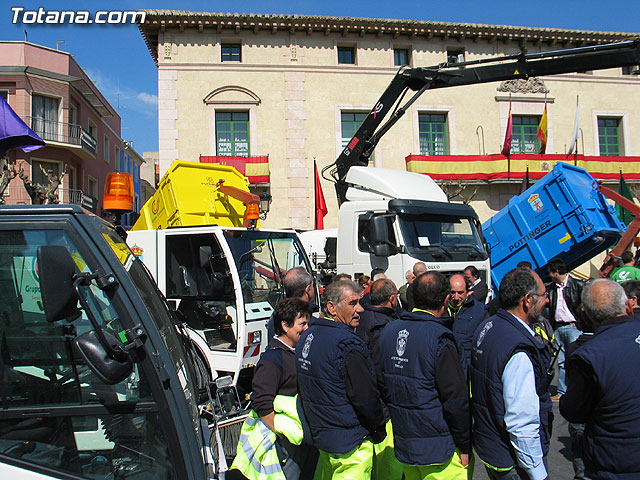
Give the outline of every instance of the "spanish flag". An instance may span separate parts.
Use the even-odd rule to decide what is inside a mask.
[[[545,102],[544,112],[541,118],[539,126],[537,132],[537,137],[540,141],[541,145],[539,154],[544,154],[546,150],[546,146],[548,137],[547,130],[547,106]]]

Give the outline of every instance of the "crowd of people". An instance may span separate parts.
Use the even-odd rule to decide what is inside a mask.
[[[287,297],[277,305],[269,325],[271,342],[256,368],[253,381],[252,412],[244,425],[234,466],[250,479],[471,479],[474,471],[474,454],[491,479],[549,479],[546,459],[552,434],[553,402],[559,402],[560,413],[569,423],[575,479],[640,479],[640,386],[634,371],[640,363],[640,271],[630,264],[626,254],[610,279],[599,279],[586,283],[571,276],[562,260],[552,259],[544,269],[547,285],[526,261],[504,275],[495,299],[475,266],[447,277],[419,262],[405,275],[406,283],[399,288],[379,268],[353,282],[349,275],[338,275],[324,290],[320,306],[313,304],[314,278],[301,267],[288,271],[284,279]],[[557,368],[557,390],[552,392],[551,381]],[[280,406],[291,399],[294,409]]]

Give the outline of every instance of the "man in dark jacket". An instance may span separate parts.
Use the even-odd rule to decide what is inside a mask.
[[[382,394],[384,383],[379,348],[379,336],[383,329],[389,322],[397,320],[398,292],[393,281],[383,278],[373,282],[370,291],[370,303],[363,305],[364,310],[360,315],[360,324],[355,330],[356,334],[363,339],[369,348],[376,372],[378,387]],[[395,457],[392,429],[387,406],[383,404],[386,423],[387,438],[381,443],[374,445],[375,458],[374,465],[374,478],[393,480],[402,478],[402,465]]]
[[[385,392],[384,397],[389,409],[393,428],[396,457],[403,463],[405,478],[427,478],[436,472],[444,478],[462,478],[468,469],[471,440],[468,384],[464,375],[452,332],[443,322],[449,295],[449,282],[440,272],[430,272],[420,275],[412,284],[416,305],[412,312],[403,313],[400,319],[387,324],[380,336],[380,354],[384,375]]]
[[[313,443],[320,451],[318,465],[320,478],[370,478],[373,460],[373,444],[385,439],[385,421],[373,363],[367,345],[353,331],[359,324],[359,316],[363,310],[359,303],[363,290],[352,281],[343,280],[330,284],[324,291],[322,302],[323,318],[316,319],[302,335],[296,347],[296,366],[299,388],[304,414],[310,429]]]
[[[568,382],[567,391],[560,401],[560,412],[570,423],[586,423],[584,437],[584,457],[587,475],[594,479],[631,479],[640,478],[640,390],[640,372],[637,367],[640,363],[640,320],[627,315],[626,296],[622,287],[609,279],[598,279],[586,286],[582,295],[583,307],[586,315],[596,328],[592,339],[577,349],[570,357],[567,364]]]
[[[547,265],[547,271],[551,281],[547,286],[549,297],[549,319],[554,329],[554,337],[560,349],[557,356],[558,370],[557,395],[552,400],[557,400],[564,394],[566,389],[564,363],[568,346],[577,339],[581,332],[576,325],[577,313],[581,303],[580,296],[585,283],[570,276],[566,264],[561,260],[556,258],[549,261]]]
[[[535,337],[534,325],[548,301],[544,284],[535,272],[521,268],[509,271],[501,281],[499,299],[502,307],[497,314],[487,319],[476,332],[474,336],[470,374],[472,397],[474,448],[486,467],[489,479],[545,479],[547,475],[544,459],[548,451],[553,417],[551,400],[548,391],[550,376],[546,373],[552,357],[546,345]]]
[[[315,292],[313,278],[303,267],[294,267],[287,271],[283,279],[283,284],[285,292],[285,298],[297,298],[309,302],[313,313],[318,312],[320,308],[314,303],[315,297]],[[269,344],[275,334],[273,316],[269,320],[267,326],[267,339]]]
[[[464,270],[464,277],[467,283],[468,289],[470,294],[477,300],[485,304],[487,298],[488,292],[488,286],[486,282],[480,277],[480,273],[476,267],[469,265]]]
[[[460,350],[462,365],[466,378],[468,374],[468,370],[471,360],[471,351],[473,335],[478,326],[487,318],[487,308],[485,304],[476,300],[468,291],[464,276],[461,274],[454,274],[449,278],[450,288],[450,296],[447,308],[447,313],[453,320],[453,334]]]

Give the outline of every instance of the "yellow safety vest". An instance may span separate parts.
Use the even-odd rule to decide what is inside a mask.
[[[277,434],[268,428],[253,409],[251,410],[242,427],[240,436],[236,451],[236,455],[231,468],[239,470],[242,474],[250,480],[286,480],[280,463],[275,445]],[[286,437],[292,443],[298,445],[302,442],[303,435],[301,422],[297,414],[296,403],[297,395],[293,397],[277,395],[274,400],[274,427],[278,433]]]

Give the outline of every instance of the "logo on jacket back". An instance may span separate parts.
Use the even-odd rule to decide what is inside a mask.
[[[396,345],[396,351],[399,356],[403,356],[404,353],[406,349],[407,339],[409,335],[409,332],[405,329],[400,331],[399,330]]]
[[[481,344],[488,331],[493,327],[493,325],[492,321],[488,321],[484,326],[478,336],[476,343],[476,348],[478,348]]]
[[[302,355],[305,360],[308,356],[311,344],[314,338],[313,334],[312,333],[307,336],[307,337],[304,345],[302,351]]]

